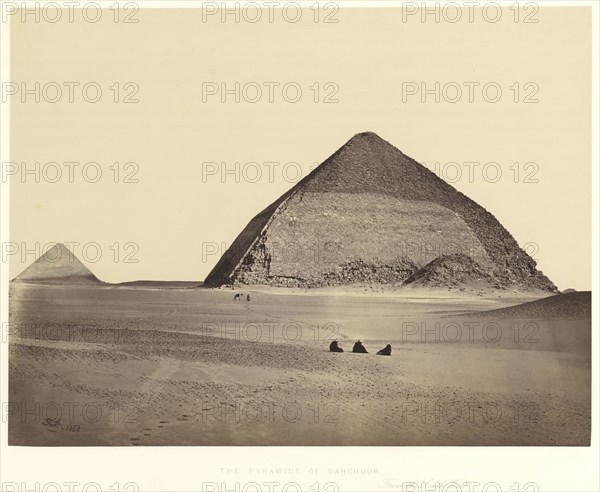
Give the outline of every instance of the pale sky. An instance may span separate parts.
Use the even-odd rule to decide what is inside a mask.
[[[297,168],[306,173],[358,132],[371,130],[434,171],[438,162],[454,186],[491,212],[538,262],[538,267],[560,288],[591,289],[591,8],[542,8],[537,14],[538,23],[514,22],[511,11],[504,10],[501,21],[421,22],[412,18],[403,23],[401,12],[388,9],[342,9],[333,17],[338,23],[314,22],[314,12],[304,11],[301,21],[293,24],[276,15],[273,23],[203,19],[200,10],[140,10],[135,24],[116,22],[107,14],[98,22],[11,22],[11,78],[20,91],[11,96],[11,158],[19,167],[4,168],[12,175],[10,239],[19,251],[11,257],[11,278],[35,260],[36,252],[53,242],[75,243],[73,251],[102,281],[117,282],[141,279],[172,280],[203,280],[219,258],[213,251],[230,244],[250,219],[294,184]],[[407,89],[433,88],[440,83],[440,101],[406,93]],[[32,88],[40,81],[40,103],[30,94],[24,103],[20,100],[22,88]],[[221,83],[232,89],[240,82],[240,102],[231,94],[221,102]],[[88,83],[86,97],[94,99],[96,86],[103,90],[97,103],[85,102],[81,88]],[[239,161],[239,173],[220,175],[224,162],[233,171]],[[74,103],[69,102],[68,82],[73,88]],[[456,168],[462,169],[462,177],[454,181]],[[103,176],[93,184],[97,168]],[[469,83],[473,89],[473,102],[469,101]],[[273,102],[269,102],[269,87],[273,87]],[[293,103],[298,86],[303,92]],[[140,102],[123,103],[127,96]],[[123,182],[128,175],[139,182]]]

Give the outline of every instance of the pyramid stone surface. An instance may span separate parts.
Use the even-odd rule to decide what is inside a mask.
[[[54,281],[59,280],[90,281],[98,281],[97,277],[65,246],[61,243],[58,243],[50,249],[16,277],[17,281]]]
[[[536,262],[520,248],[512,236],[490,213],[417,162],[374,133],[358,133],[315,170],[250,221],[204,281],[206,285],[263,284],[278,286],[313,287],[357,283],[401,284],[423,267],[439,257],[455,254],[467,255],[499,285],[531,287],[551,291],[557,290],[552,282],[536,269]]]

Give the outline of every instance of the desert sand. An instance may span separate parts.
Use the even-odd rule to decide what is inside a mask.
[[[92,284],[86,285],[15,283],[10,297],[9,358],[9,445],[570,445],[590,445],[591,323],[588,292],[544,298],[541,305],[480,314],[538,299],[526,294],[411,290],[397,292],[332,289],[306,291],[278,288],[214,289],[146,282],[128,285]],[[360,338],[370,354],[352,354],[351,347]],[[327,346],[336,337],[345,353],[330,353]],[[374,355],[389,342],[393,348],[392,357]],[[233,301],[233,295],[242,292],[243,300]]]

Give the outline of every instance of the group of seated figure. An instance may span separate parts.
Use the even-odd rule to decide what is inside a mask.
[[[361,340],[358,340],[354,345],[352,351],[354,353],[369,353],[363,345]],[[345,352],[338,344],[338,339],[332,341],[329,348],[331,352]],[[387,344],[386,347],[378,351],[377,355],[391,356],[392,349],[390,344]]]

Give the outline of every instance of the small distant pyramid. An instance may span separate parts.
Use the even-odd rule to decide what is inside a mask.
[[[62,243],[57,243],[14,279],[16,281],[38,281],[42,282],[63,281],[86,281],[99,282],[98,278]]]
[[[397,148],[373,132],[358,133],[307,176],[251,220],[205,279],[206,286],[257,284],[293,287],[320,287],[354,283],[403,284],[412,277],[426,283],[457,273],[466,279],[487,277],[490,282],[509,289],[518,286],[556,292],[554,284],[536,268],[536,264],[492,214]],[[429,264],[429,271],[417,272]]]

